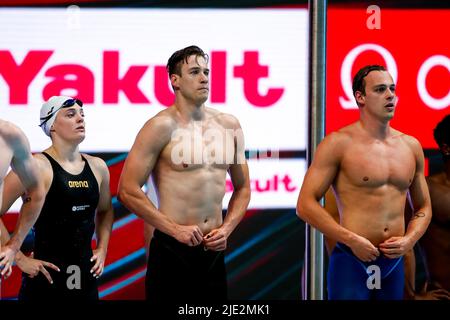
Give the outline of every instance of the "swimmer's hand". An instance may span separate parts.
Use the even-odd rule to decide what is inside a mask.
[[[21,269],[23,273],[27,274],[30,278],[34,278],[36,276],[41,272],[46,278],[50,284],[54,284],[50,274],[46,268],[50,268],[56,271],[60,272],[60,269],[52,263],[37,259],[34,259],[34,253],[31,253],[30,258],[24,255],[19,252],[16,257],[16,261],[19,268]]]
[[[227,235],[226,233],[223,229],[219,228],[218,229],[214,229],[207,234],[204,238],[204,243],[205,249],[211,250],[214,251],[222,251],[226,249],[227,245]]]
[[[90,272],[95,278],[99,278],[102,274],[104,270],[104,266],[106,258],[107,252],[107,250],[103,248],[99,247],[96,248],[98,249],[93,250],[93,255],[91,258],[91,262],[96,262],[90,271]]]
[[[401,237],[395,236],[397,237],[392,237],[386,240],[382,243],[379,246],[381,252],[387,257],[392,259],[401,257],[402,256],[407,252],[413,248],[414,244],[406,237]]]
[[[6,245],[0,247],[0,274],[5,277],[5,279],[9,277],[11,275],[12,271],[12,265],[14,261],[15,256],[17,252],[17,251],[13,249],[10,246]]]
[[[180,242],[185,244],[189,246],[196,246],[200,245],[203,241],[203,234],[199,227],[196,225],[191,225],[187,226],[183,225],[177,225],[176,227],[176,231],[174,235],[174,238]]]
[[[380,254],[379,250],[367,239],[363,237],[357,235],[348,246],[349,246],[356,257],[365,262],[370,262],[376,260],[376,259]]]

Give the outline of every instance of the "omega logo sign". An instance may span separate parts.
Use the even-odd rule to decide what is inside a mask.
[[[374,51],[380,54],[383,58],[386,64],[386,66],[392,76],[395,84],[397,82],[398,76],[398,72],[397,65],[393,56],[387,49],[382,46],[375,44],[363,44],[352,49],[346,56],[342,64],[340,76],[341,83],[345,96],[346,97],[340,96],[339,99],[340,104],[343,109],[357,109],[352,90],[352,75],[351,73],[354,62],[359,55],[366,51]],[[417,87],[418,93],[422,101],[430,108],[436,110],[444,109],[450,106],[450,89],[445,97],[437,98],[430,95],[429,91],[426,87],[426,78],[431,69],[437,66],[444,66],[450,73],[450,59],[443,55],[432,55],[422,63],[419,69],[417,80]]]

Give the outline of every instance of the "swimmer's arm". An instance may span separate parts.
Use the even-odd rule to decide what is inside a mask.
[[[412,145],[416,158],[416,171],[410,187],[410,193],[413,206],[413,211],[412,216],[407,226],[405,237],[409,240],[411,248],[423,236],[431,220],[432,213],[430,196],[427,183],[424,174],[424,155],[421,147],[417,140],[414,140]]]
[[[21,195],[25,194],[25,189],[22,184],[19,178],[15,172],[11,170],[4,179],[4,186],[2,198],[2,203],[0,211],[0,216],[6,213],[14,203]]]
[[[234,189],[228,205],[228,210],[223,223],[222,227],[228,237],[233,231],[239,223],[245,214],[250,200],[250,193],[249,171],[247,163],[241,164],[234,164],[230,166],[229,172],[233,185]]]
[[[324,207],[327,212],[331,215],[336,222],[336,223],[340,223],[340,218],[337,204],[335,196],[332,189],[333,188],[329,188],[325,196],[325,203]],[[324,239],[326,248],[327,248],[328,255],[330,255],[334,248],[336,244],[336,240],[333,239],[329,237],[325,237]]]
[[[415,281],[416,261],[414,251],[415,250],[411,249],[404,256],[404,270],[405,286],[404,291],[405,299],[410,300],[414,300],[415,294]]]
[[[31,155],[29,143],[23,133],[20,132],[10,140],[14,153],[11,164],[12,169],[20,180],[25,190],[24,201],[21,207],[19,217],[15,229],[11,238],[6,245],[17,252],[29,231],[36,221],[39,215],[45,199],[45,192],[43,183],[39,176],[39,165],[37,160]],[[9,193],[9,188],[6,184],[9,183],[5,181],[5,185],[4,193]],[[16,197],[17,194],[13,192],[12,197]],[[11,201],[7,200],[7,206]]]
[[[96,214],[96,229],[97,245],[97,249],[101,249],[106,252],[110,237],[113,222],[114,218],[114,214],[111,199],[110,188],[109,184],[110,180],[110,176],[108,168],[105,162],[99,158],[95,158],[96,165],[100,173],[102,178],[100,186],[100,196]]]
[[[228,205],[228,210],[221,228],[225,231],[226,237],[230,235],[242,219],[246,212],[250,199],[251,194],[248,164],[245,157],[245,150],[244,135],[238,119],[231,115],[227,115],[226,124],[227,128],[231,129],[235,132],[234,141],[234,157],[233,162],[230,166],[228,171],[233,185],[233,192]]]
[[[404,256],[404,278],[405,282],[404,293],[404,298],[407,300],[414,300],[416,292],[415,286],[416,268],[416,260],[415,256],[414,249],[410,249]],[[412,210],[413,210],[409,192],[408,191],[404,214],[405,216],[405,225],[407,225],[410,220],[412,216]]]
[[[6,243],[9,239],[9,233],[5,226],[1,217],[0,218],[0,247]]]
[[[11,170],[5,178],[3,182],[4,189],[3,190],[3,198],[0,216],[7,212],[11,206],[25,191],[23,186],[15,172]],[[9,248],[13,257],[15,251],[16,260],[18,255],[18,251],[15,247],[10,245],[10,237],[9,233],[3,223],[2,220],[0,224],[1,234],[1,243],[0,248],[7,249]]]
[[[336,240],[349,246],[353,241],[356,235],[352,232],[339,225],[327,211],[321,206],[319,201],[330,187],[338,172],[340,153],[343,147],[335,133],[333,133],[325,138],[319,145],[316,152],[312,163],[305,175],[304,179],[297,203],[297,214],[300,218],[320,231],[326,236]]]
[[[118,195],[120,202],[124,204],[128,209],[159,230],[169,235],[174,236],[177,227],[175,223],[155,207],[141,188],[148,179],[157,161],[161,151],[170,141],[172,132],[170,119],[159,118],[155,117],[147,122],[138,134],[126,160],[120,177]]]
[[[9,233],[4,223],[3,222],[2,218],[0,218],[0,233],[1,231],[0,244],[3,245],[4,245],[9,241],[10,237]],[[18,251],[15,257],[16,262],[17,262],[25,256],[21,251]]]
[[[3,223],[2,219],[0,217],[0,281],[2,276],[9,277],[12,271],[12,265],[16,254],[13,250],[6,246],[3,245],[9,241],[9,234],[6,228]]]

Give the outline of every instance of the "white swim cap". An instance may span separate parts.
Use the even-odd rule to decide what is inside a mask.
[[[61,108],[71,106],[77,103],[82,105],[81,101],[68,96],[53,96],[47,100],[42,106],[40,112],[40,127],[42,128],[46,135],[50,137],[50,131],[51,127],[55,120],[57,114]]]

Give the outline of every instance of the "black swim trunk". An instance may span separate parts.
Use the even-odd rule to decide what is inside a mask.
[[[146,297],[150,302],[159,301],[185,302],[192,301],[222,301],[227,299],[227,285],[226,272],[224,258],[224,251],[217,251],[205,250],[203,245],[192,247],[188,246],[165,234],[158,230],[155,230],[150,246],[146,278]]]

